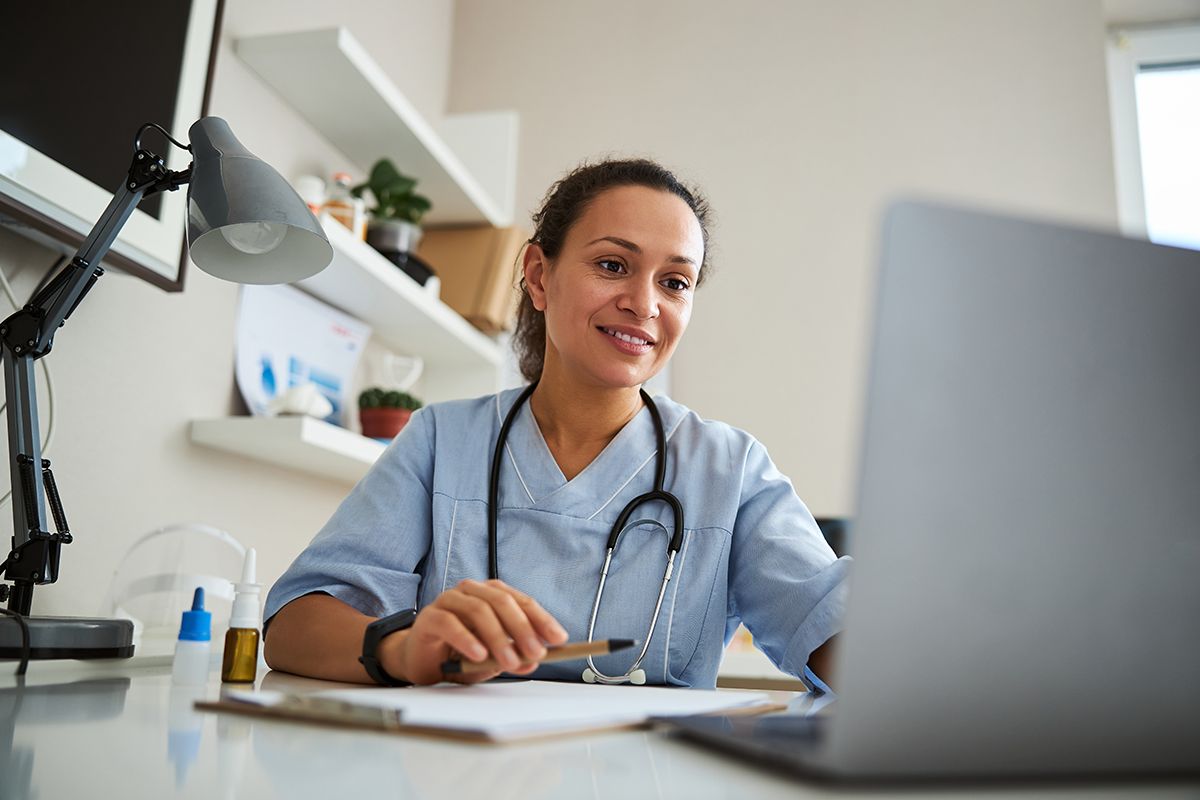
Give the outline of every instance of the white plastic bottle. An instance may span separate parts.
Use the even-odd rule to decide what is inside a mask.
[[[174,655],[172,674],[172,682],[179,685],[201,685],[207,683],[210,664],[211,642],[211,614],[204,607],[204,589],[198,586],[194,593],[192,608],[182,614],[181,628]]]

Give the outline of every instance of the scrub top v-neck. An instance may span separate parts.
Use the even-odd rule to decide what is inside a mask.
[[[809,653],[839,630],[848,559],[836,559],[789,481],[773,466],[763,446],[743,431],[702,419],[679,403],[658,397],[667,442],[666,489],[679,497],[687,514],[684,539],[643,666],[650,683],[712,688],[724,645],[740,620],[748,626],[758,645],[784,671],[801,676]],[[502,421],[521,391],[517,389],[478,399],[437,404],[420,410],[271,590],[265,609],[268,618],[294,598],[323,591],[374,617],[425,604],[463,579],[488,579],[487,502],[491,454]],[[609,532],[623,506],[654,485],[655,434],[649,411],[644,407],[588,466],[567,482],[527,406],[519,410],[508,436],[500,477],[497,519],[498,565],[501,579],[536,598],[566,629],[572,641],[585,639]],[[647,631],[666,562],[671,512],[661,503],[642,506],[628,522],[612,561],[594,638],[637,638]],[[543,665],[533,677],[580,680],[583,661]],[[602,672],[623,673],[635,656],[616,653],[595,659]]]

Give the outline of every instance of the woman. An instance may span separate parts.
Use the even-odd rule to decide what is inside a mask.
[[[523,257],[523,295],[515,341],[528,389],[431,406],[419,412],[269,593],[266,659],[273,668],[334,680],[389,683],[487,679],[496,671],[446,677],[439,666],[453,654],[476,662],[490,655],[509,673],[556,679],[628,680],[712,688],[724,646],[741,620],[776,664],[791,674],[822,673],[841,612],[846,561],[835,558],[803,503],[757,441],[742,431],[706,420],[667,398],[648,399],[640,387],[666,366],[689,322],[696,288],[707,274],[707,204],[653,161],[609,161],[579,168],[551,187]],[[640,639],[644,647],[595,658],[587,676],[582,661],[537,665],[547,646],[588,638],[590,626],[595,638]],[[683,521],[678,537],[671,501],[658,495],[622,514],[628,503],[655,489],[660,470],[662,488],[679,498]],[[593,609],[610,535],[618,520],[620,533],[593,622]],[[496,508],[494,549],[489,543],[490,508]]]

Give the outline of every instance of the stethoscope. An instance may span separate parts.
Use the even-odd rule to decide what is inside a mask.
[[[618,684],[628,682],[638,685],[646,683],[646,673],[640,666],[648,651],[668,585],[673,573],[673,565],[676,555],[682,546],[684,529],[682,505],[676,496],[664,490],[666,444],[663,424],[657,407],[645,390],[640,390],[641,397],[651,413],[656,433],[657,452],[654,489],[633,499],[621,512],[611,530],[607,543],[607,551],[600,577],[588,628],[587,641],[591,642],[609,568],[620,535],[634,511],[640,506],[651,501],[664,501],[672,510],[674,531],[667,548],[667,563],[654,611],[641,651],[633,665],[622,675],[612,676],[602,673],[595,665],[591,656],[587,658],[588,666],[582,674],[582,679],[588,683]],[[489,553],[489,574],[492,579],[498,579],[497,536],[499,477],[503,450],[509,430],[520,408],[538,385],[535,381],[521,393],[503,421],[496,443],[490,472],[488,529]]]

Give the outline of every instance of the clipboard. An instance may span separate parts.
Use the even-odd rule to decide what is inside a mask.
[[[508,731],[484,724],[474,727],[457,724],[433,724],[427,719],[407,719],[404,709],[367,701],[372,695],[391,690],[370,688],[351,691],[363,697],[358,703],[330,693],[295,694],[280,692],[244,692],[232,693],[218,700],[195,702],[195,709],[202,711],[237,714],[260,719],[407,735],[413,735],[480,744],[499,744],[533,741],[622,730],[646,729],[654,725],[652,717],[664,716],[651,709],[639,719],[604,720],[572,719],[542,727],[535,726]],[[715,714],[763,714],[787,709],[785,704],[770,701],[762,694],[762,699],[740,704],[726,705],[708,712]],[[583,691],[629,689],[633,687],[589,687]],[[643,691],[662,687],[637,687],[632,691]],[[693,690],[680,688],[666,690],[672,692],[689,692]]]

